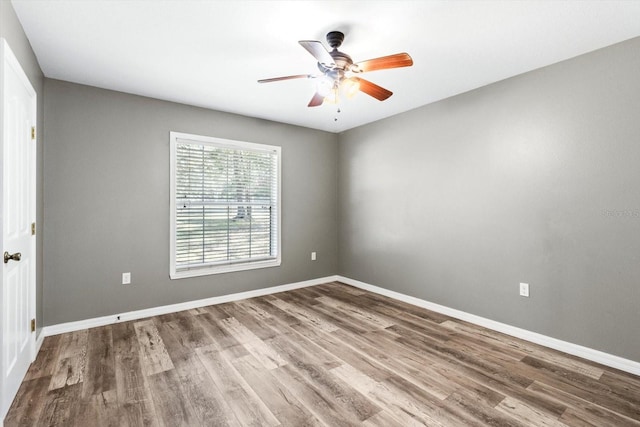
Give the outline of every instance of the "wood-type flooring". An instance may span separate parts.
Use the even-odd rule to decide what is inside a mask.
[[[313,287],[47,337],[5,419],[5,426],[386,426],[640,426],[640,377],[612,369],[417,307],[338,283],[330,283]]]

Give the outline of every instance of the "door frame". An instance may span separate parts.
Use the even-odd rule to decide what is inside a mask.
[[[37,95],[30,81],[10,47],[6,39],[0,37],[0,84],[0,88],[4,87],[5,81],[5,65],[11,67],[27,90],[33,101],[31,116],[33,121],[32,125],[37,129]],[[4,252],[4,167],[5,123],[5,108],[4,90],[0,95],[0,240],[2,252]],[[31,259],[30,281],[28,288],[29,319],[35,319],[36,303],[36,291],[37,239],[33,235],[29,250]],[[31,221],[35,223],[36,219],[37,141],[37,131],[31,152],[30,167],[30,185],[28,189],[31,202],[31,208],[29,214]],[[4,370],[2,353],[0,353],[0,400],[0,423],[2,423],[15,396],[8,396],[4,381]],[[30,362],[34,362],[36,355],[36,335],[35,331],[30,334],[28,347]],[[4,312],[4,303],[3,299],[4,289],[4,272],[0,277],[0,312]],[[0,348],[4,343],[4,318],[0,314]]]

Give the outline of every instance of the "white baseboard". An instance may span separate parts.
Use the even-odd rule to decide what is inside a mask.
[[[37,336],[36,338],[36,342],[34,358],[35,361],[35,357],[39,352],[41,348],[44,341],[45,335],[44,327]]]
[[[133,311],[60,324],[45,326],[41,335],[42,337],[54,335],[107,325],[125,321],[135,320],[143,318],[186,310],[240,300],[302,288],[321,284],[336,281],[338,276],[329,276],[321,278],[277,286],[249,291],[215,297],[168,305]]]
[[[579,357],[636,375],[640,375],[640,362],[638,362],[579,345],[554,338],[482,317],[420,299],[349,278],[339,276],[336,280],[355,287],[395,299],[458,319],[462,320],[502,333],[534,343]]]
[[[58,334],[159,315],[266,295],[337,281],[365,290],[382,295],[443,314],[534,343],[573,355],[636,375],[640,375],[640,362],[631,360],[520,328],[424,300],[346,277],[336,275],[311,280],[227,295],[140,310],[48,326],[44,327],[37,339],[36,346],[38,352],[45,337]]]

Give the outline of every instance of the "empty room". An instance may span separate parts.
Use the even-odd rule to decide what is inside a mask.
[[[225,0],[0,0],[0,198],[3,263],[0,298],[0,422],[12,426],[640,426],[640,0],[229,1]]]

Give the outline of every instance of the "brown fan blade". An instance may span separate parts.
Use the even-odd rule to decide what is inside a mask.
[[[353,77],[349,79],[356,82],[359,84],[359,90],[371,96],[380,101],[383,101],[389,98],[392,94],[394,93],[373,83],[367,80],[357,77]]]
[[[413,61],[409,54],[405,53],[397,54],[371,59],[354,64],[355,71],[365,72],[386,69],[405,67],[413,65]]]
[[[324,96],[320,95],[319,93],[315,93],[308,105],[308,107],[314,107],[322,105],[324,100]]]
[[[317,59],[317,61],[329,67],[336,65],[333,59],[322,43],[318,41],[302,40],[298,43],[303,47]]]
[[[297,75],[287,76],[272,78],[258,80],[258,83],[265,83],[278,81],[294,79],[306,78],[310,78],[314,76],[307,74],[303,74],[301,75]]]

